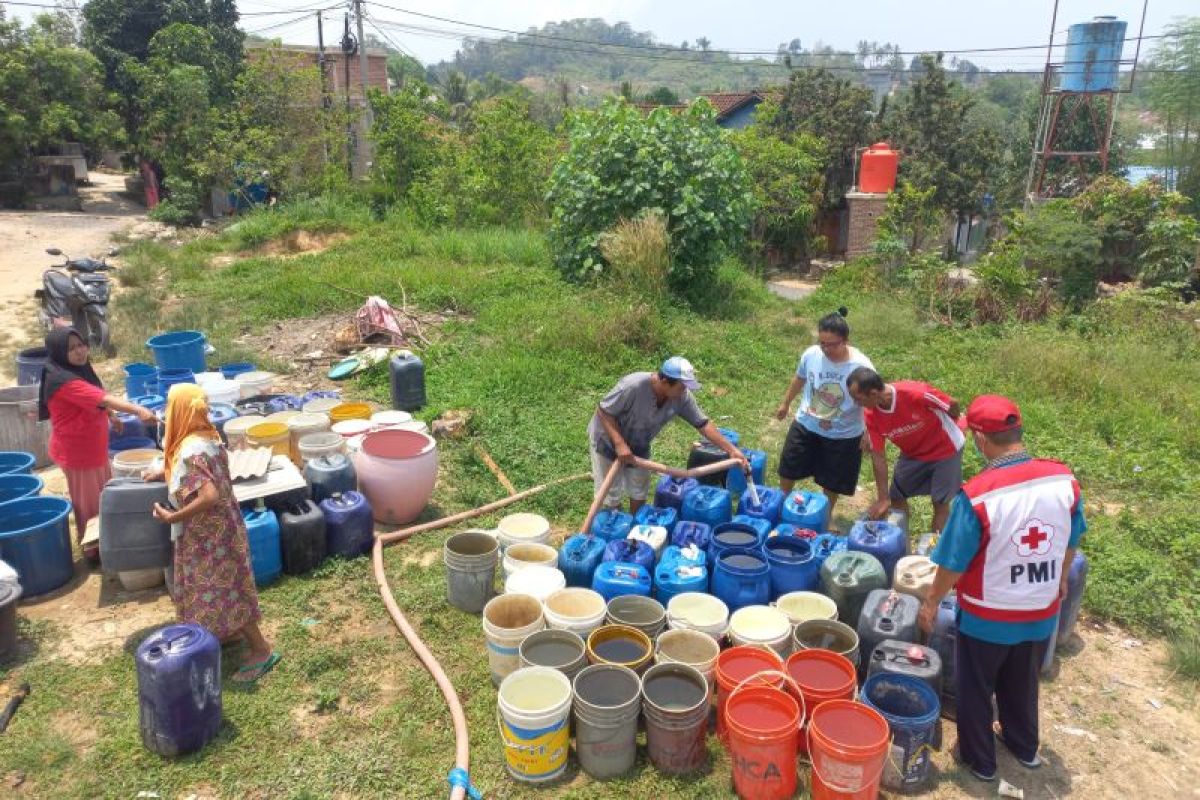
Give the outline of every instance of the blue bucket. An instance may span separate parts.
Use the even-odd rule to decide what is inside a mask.
[[[36,461],[35,455],[21,451],[0,451],[0,475],[4,475],[18,473],[31,474]]]
[[[73,560],[68,523],[71,506],[64,498],[48,496],[32,496],[0,504],[0,558],[14,567],[26,596],[40,595],[54,590],[66,584],[73,576]]]
[[[132,398],[153,393],[157,388],[157,368],[153,365],[142,363],[130,363],[123,367],[125,378],[125,391],[127,397]]]
[[[148,394],[143,396],[131,398],[131,402],[146,408],[152,411],[156,411],[165,408],[165,399],[162,395],[156,394]]]
[[[257,370],[255,364],[248,362],[237,362],[221,365],[218,369],[226,380],[233,380],[238,375]]]
[[[195,378],[194,373],[188,369],[167,368],[159,370],[158,374],[157,393],[165,399],[168,395],[171,386],[182,383],[195,383]]]
[[[146,342],[146,346],[153,352],[156,366],[160,369],[185,369],[195,372],[203,372],[206,368],[206,340],[204,334],[198,331],[175,331],[154,336]]]
[[[813,554],[811,542],[797,537],[777,536],[766,541],[763,550],[771,569],[771,596],[773,600],[784,594],[796,591],[813,591],[819,588],[819,563]]]
[[[44,347],[35,347],[19,351],[15,359],[17,370],[17,383],[21,386],[40,384],[42,370],[49,357],[49,351]]]
[[[926,682],[912,676],[880,673],[867,679],[863,686],[860,701],[879,712],[887,721],[892,734],[892,744],[889,757],[885,763],[882,781],[883,787],[896,792],[904,792],[920,789],[928,780],[940,707],[938,696]]]
[[[0,475],[0,503],[3,503],[40,494],[44,486],[42,479],[38,476],[20,473],[5,475]]]

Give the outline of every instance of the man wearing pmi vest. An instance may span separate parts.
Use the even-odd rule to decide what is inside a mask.
[[[1026,769],[1039,768],[1038,671],[1050,636],[1054,635],[1060,603],[1067,589],[1067,568],[1086,529],[1079,485],[1068,467],[1056,461],[1032,458],[1023,445],[1021,412],[1009,398],[987,394],[976,398],[967,409],[966,421],[978,449],[987,460],[987,468],[966,483],[951,504],[950,516],[931,558],[939,567],[919,617],[922,630],[931,632],[940,601],[952,587],[957,589],[959,612],[956,658],[958,758],[979,781],[995,781],[997,773],[996,740],[1005,746]],[[998,724],[993,721],[993,694],[999,714]]]

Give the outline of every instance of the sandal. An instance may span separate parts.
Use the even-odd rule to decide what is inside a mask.
[[[993,722],[993,731],[996,738],[1022,766],[1028,769],[1036,769],[1042,766],[1043,762],[1039,755],[1036,752],[1031,760],[1026,760],[1020,757],[1004,738],[1002,729],[999,722]]]
[[[235,683],[252,684],[272,670],[274,666],[278,664],[282,656],[273,651],[267,658],[260,662],[245,665],[239,668],[231,679]]]

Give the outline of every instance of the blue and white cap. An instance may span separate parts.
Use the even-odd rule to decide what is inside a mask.
[[[681,381],[689,390],[696,390],[700,388],[700,383],[696,380],[694,368],[690,361],[680,356],[672,356],[665,361],[660,369],[661,375]]]

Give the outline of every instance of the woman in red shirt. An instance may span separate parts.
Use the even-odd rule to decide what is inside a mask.
[[[39,397],[39,420],[51,420],[49,455],[64,473],[75,516],[78,540],[82,540],[88,521],[98,514],[101,489],[111,477],[108,449],[110,422],[119,434],[123,426],[116,412],[135,414],[146,424],[157,424],[154,412],[107,393],[89,361],[89,347],[73,328],[56,328],[47,335],[45,343],[49,356],[42,373]],[[98,548],[84,554],[94,562],[98,554]]]

